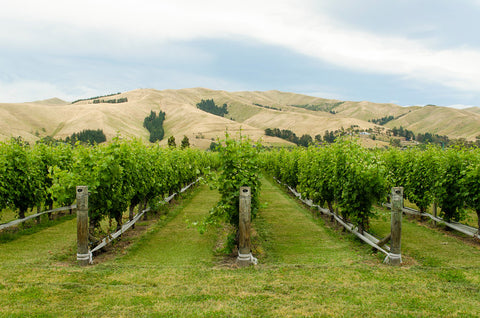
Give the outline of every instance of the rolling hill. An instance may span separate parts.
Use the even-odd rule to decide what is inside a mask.
[[[280,138],[264,136],[264,129],[269,128],[289,129],[298,134],[323,135],[326,130],[354,127],[361,129],[385,129],[368,121],[392,115],[395,119],[384,125],[390,128],[402,126],[415,132],[430,132],[455,138],[461,137],[472,140],[480,133],[480,109],[476,107],[462,110],[437,106],[413,107],[404,107],[393,104],[384,104],[365,102],[340,101],[277,91],[255,92],[232,92],[212,90],[203,88],[191,88],[189,89],[169,90],[139,89],[115,95],[111,98],[127,98],[129,102],[119,103],[93,103],[93,100],[83,100],[73,104],[54,98],[42,101],[15,104],[9,103],[0,104],[0,140],[18,136],[32,141],[45,136],[64,138],[84,129],[103,129],[108,139],[118,135],[128,138],[133,137],[148,141],[148,131],[142,126],[144,118],[153,110],[166,112],[166,119],[164,125],[166,137],[173,135],[179,141],[185,134],[195,147],[206,148],[215,139],[224,135],[226,130],[232,133],[240,131],[255,140],[261,139],[268,144],[289,144]],[[213,99],[217,105],[227,104],[229,112],[225,118],[216,116],[197,109],[196,105],[202,99]]]

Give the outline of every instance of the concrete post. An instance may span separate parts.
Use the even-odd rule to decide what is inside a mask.
[[[77,261],[80,266],[85,266],[89,264],[89,260],[88,239],[88,186],[77,186],[76,189],[77,211]]]
[[[390,252],[386,259],[385,258],[385,263],[398,266],[402,263],[401,254],[401,235],[402,219],[403,197],[403,187],[393,187],[391,194],[391,202],[392,206],[391,213],[391,241]]]
[[[238,250],[239,254],[237,260],[237,264],[240,266],[247,266],[253,263],[253,258],[251,254],[250,235],[251,209],[251,191],[250,187],[240,187],[239,208],[239,243]]]

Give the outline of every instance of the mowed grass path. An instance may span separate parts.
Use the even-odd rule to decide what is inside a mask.
[[[87,317],[301,317],[309,316],[364,317],[477,317],[480,306],[480,269],[472,262],[462,268],[460,260],[449,266],[446,252],[440,266],[421,262],[410,266],[392,267],[382,264],[381,257],[372,254],[370,248],[360,243],[350,235],[330,230],[322,221],[311,216],[310,211],[302,206],[271,181],[264,180],[260,201],[268,203],[253,224],[259,235],[259,249],[265,251],[256,267],[238,269],[218,264],[213,254],[216,230],[202,236],[194,229],[188,229],[183,219],[195,220],[205,215],[218,199],[218,194],[204,186],[198,187],[172,211],[166,219],[159,222],[129,249],[126,254],[94,266],[83,268],[76,266],[73,261],[57,261],[62,256],[48,257],[30,254],[35,261],[15,265],[14,261],[0,265],[0,316]],[[423,239],[438,242],[438,236],[426,230]],[[8,244],[18,244],[14,241],[0,246],[0,255],[4,258],[3,249]],[[68,248],[68,240],[59,244]],[[418,249],[418,258],[424,254]],[[460,244],[454,248],[464,249]]]
[[[426,221],[419,225],[415,219],[404,215],[402,221],[402,240],[401,245],[402,249],[402,253],[412,258],[417,262],[422,265],[430,267],[449,267],[453,269],[472,268],[480,269],[480,246],[477,244],[469,244],[459,239],[462,235],[457,232],[452,231],[450,236],[438,229],[430,228],[426,226]],[[383,237],[390,233],[390,211],[386,209],[378,208],[377,214],[385,216],[380,218],[372,220],[371,225],[372,231]],[[474,241],[470,239],[466,241]]]
[[[363,258],[351,250],[352,242],[347,242],[331,230],[324,226],[322,221],[314,219],[308,209],[300,205],[298,201],[289,196],[284,192],[280,190],[278,186],[270,181],[263,179],[261,202],[267,205],[258,218],[261,224],[263,224],[268,234],[268,248],[267,255],[272,257],[275,263],[298,264],[308,265],[313,264],[335,266],[344,265],[359,261]]]
[[[77,236],[76,229],[76,218],[67,219],[54,226],[48,227],[30,235],[25,235],[7,243],[0,243],[0,266],[14,266],[20,268],[26,265],[33,265],[38,264],[41,266],[57,261],[67,253],[75,253]]]
[[[160,224],[149,233],[129,251],[127,255],[118,261],[119,263],[132,264],[137,264],[139,259],[144,264],[163,266],[173,266],[175,267],[193,265],[205,262],[211,265],[213,256],[213,247],[215,243],[215,237],[211,231],[201,235],[195,226],[189,226],[192,222],[201,221],[206,216],[208,212],[218,201],[220,197],[217,191],[208,189],[208,186],[204,185],[193,197],[188,199],[179,209],[178,213],[174,213],[175,217],[164,226]]]

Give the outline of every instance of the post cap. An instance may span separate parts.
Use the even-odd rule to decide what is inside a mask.
[[[240,195],[245,196],[246,196],[250,195],[251,189],[250,187],[244,186],[245,187],[240,187]]]

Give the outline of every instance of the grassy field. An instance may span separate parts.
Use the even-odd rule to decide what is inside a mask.
[[[477,317],[480,306],[480,249],[478,245],[427,227],[412,220],[404,219],[402,249],[405,264],[400,267],[392,267],[382,264],[383,256],[372,253],[371,249],[348,234],[332,228],[329,222],[312,215],[311,211],[300,205],[275,184],[264,178],[261,199],[265,206],[254,223],[256,234],[254,241],[260,265],[240,270],[214,252],[221,231],[214,229],[201,236],[195,228],[188,228],[186,220],[197,220],[203,217],[219,198],[219,194],[204,185],[198,187],[154,223],[126,249],[118,249],[116,255],[97,259],[98,264],[82,268],[75,265],[75,219],[68,219],[31,234],[0,244],[0,316],[11,317],[37,316],[42,317],[278,317],[328,316],[349,317]],[[381,236],[388,232],[387,216],[372,221],[372,230]]]

